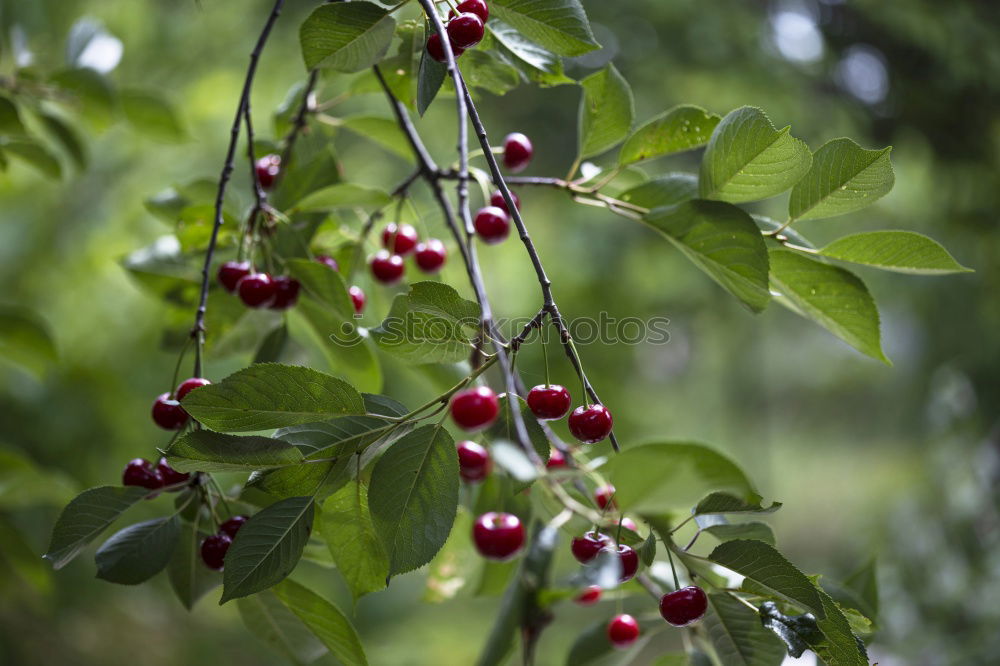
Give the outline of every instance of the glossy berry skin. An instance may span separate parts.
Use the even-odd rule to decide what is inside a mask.
[[[607,627],[607,635],[609,640],[615,647],[624,648],[629,646],[636,641],[640,633],[639,625],[635,618],[627,614],[622,614],[614,617],[609,623]]]
[[[446,30],[452,45],[462,49],[468,49],[479,43],[483,38],[485,30],[483,20],[476,14],[469,12],[463,12],[447,23]]]
[[[529,408],[538,420],[554,420],[562,418],[569,410],[572,403],[570,394],[565,387],[558,385],[540,385],[532,388],[529,392],[526,399]]]
[[[162,487],[164,484],[163,480],[149,461],[141,458],[131,460],[123,470],[122,481],[123,486],[137,486],[152,490]]]
[[[391,223],[385,227],[382,233],[382,241],[383,247],[391,253],[403,256],[407,255],[414,251],[419,239],[417,232],[413,226],[408,224],[401,224]]]
[[[575,602],[581,605],[592,605],[596,603],[601,599],[602,593],[602,588],[598,586],[594,585],[593,586],[589,586],[574,599]]]
[[[237,515],[230,518],[221,524],[219,528],[219,532],[227,535],[231,538],[235,538],[237,533],[243,525],[248,519],[248,517],[244,515]]]
[[[220,283],[230,293],[235,292],[238,283],[241,279],[249,274],[251,270],[251,266],[249,262],[226,261],[220,266],[217,273],[217,278]]]
[[[598,532],[590,531],[581,536],[574,538],[571,543],[571,551],[576,560],[581,563],[587,563],[593,560],[601,550],[612,545],[612,541],[610,537],[604,534]]]
[[[505,240],[509,234],[510,228],[509,218],[504,210],[493,206],[489,206],[478,210],[474,222],[474,226],[477,233],[482,240],[488,244],[496,244]]]
[[[514,173],[520,172],[526,168],[532,159],[533,153],[533,147],[531,142],[528,137],[521,133],[512,133],[505,136],[504,145],[503,161],[506,169]]]
[[[488,512],[479,517],[473,525],[473,541],[478,552],[484,557],[491,560],[502,561],[512,558],[521,548],[525,540],[525,531],[523,525],[517,517],[508,513]]]
[[[276,293],[276,286],[273,279],[267,273],[252,273],[241,279],[237,285],[237,291],[241,300],[247,307],[256,308],[268,307],[274,301]]]
[[[594,499],[596,503],[602,510],[606,510],[609,506],[613,507],[615,506],[614,497],[617,489],[611,484],[601,486],[595,489],[594,495]]]
[[[661,614],[667,622],[674,626],[679,627],[689,626],[702,618],[707,610],[707,597],[704,591],[698,586],[689,586],[664,595],[661,599],[659,606]]]
[[[621,583],[626,582],[635,576],[639,565],[639,557],[637,552],[629,546],[624,544],[620,544],[616,546],[608,546],[608,548],[618,553],[621,561],[622,569],[622,574],[620,578]]]
[[[415,252],[415,261],[420,270],[426,273],[435,273],[439,271],[445,263],[446,259],[446,248],[443,242],[437,239],[430,239],[417,245]]]
[[[364,308],[366,300],[365,294],[361,288],[355,285],[349,288],[349,294],[356,314],[361,314]]]
[[[389,285],[397,283],[402,279],[404,272],[404,263],[402,257],[398,255],[391,254],[386,250],[380,250],[370,259],[370,267],[373,277],[379,282],[383,284]]]
[[[281,157],[276,154],[270,154],[259,159],[256,163],[255,168],[257,179],[263,189],[270,189],[273,185],[280,171]]]
[[[465,0],[457,5],[457,9],[459,13],[471,13],[475,14],[485,23],[489,17],[489,9],[485,0]],[[455,10],[449,11],[449,18],[454,18],[456,15]]]
[[[486,448],[473,441],[466,440],[459,442],[456,446],[459,462],[459,470],[461,478],[468,483],[477,483],[483,480],[488,476],[491,466],[491,461],[489,453]]]
[[[426,45],[427,52],[430,57],[439,62],[443,63],[447,60],[442,43],[442,40],[439,34],[436,33],[429,36]],[[452,46],[453,54],[456,59],[464,53],[464,49],[458,48],[453,44]]]
[[[200,550],[202,559],[207,567],[214,570],[223,570],[225,557],[228,550],[232,543],[232,538],[227,534],[223,533],[219,533],[208,537],[202,542]]]
[[[156,466],[156,472],[162,481],[162,486],[171,486],[188,482],[191,477],[190,473],[181,473],[172,468],[164,457],[161,457]],[[179,491],[179,487],[174,490]]]
[[[550,470],[567,468],[567,462],[566,457],[562,452],[557,449],[552,449],[548,460],[545,467]]]
[[[183,409],[178,401],[171,398],[169,393],[164,393],[157,397],[152,406],[152,416],[154,423],[160,427],[167,430],[178,430],[184,427],[188,421],[188,415]]]
[[[269,306],[270,309],[277,310],[284,310],[293,307],[297,301],[300,289],[300,284],[297,279],[287,276],[276,276],[273,280],[275,291],[274,299]]]
[[[339,271],[339,264],[334,258],[327,255],[316,255],[313,259],[317,262],[327,266],[334,271]]]
[[[613,421],[610,411],[602,405],[596,404],[577,407],[571,414],[568,420],[568,426],[574,437],[584,443],[595,443],[604,439],[611,433]]]
[[[509,215],[511,214],[507,206],[506,201],[500,191],[496,191],[491,195],[490,202],[491,206],[498,208],[502,210]],[[515,192],[511,191],[511,197],[518,211],[521,209],[521,203],[519,197]]]
[[[211,382],[204,378],[189,378],[181,383],[177,388],[175,392],[176,399],[179,401],[188,395],[194,389],[211,384]]]
[[[486,387],[476,387],[457,392],[452,399],[450,407],[452,419],[461,428],[468,431],[478,430],[487,427],[495,421],[499,413],[499,404],[496,394],[490,389]]]

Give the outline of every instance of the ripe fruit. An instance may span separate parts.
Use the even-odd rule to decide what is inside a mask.
[[[402,278],[404,271],[404,263],[402,257],[398,255],[390,254],[388,250],[380,250],[371,258],[370,263],[371,271],[375,279],[381,283],[388,285],[395,284]]]
[[[478,211],[474,220],[474,226],[476,231],[482,240],[489,244],[496,244],[501,242],[508,236],[510,227],[509,219],[504,210],[493,206],[489,206],[483,208]]]
[[[317,262],[325,265],[335,271],[339,271],[339,264],[334,258],[327,255],[316,255],[313,259]]]
[[[491,195],[490,204],[495,207],[499,208],[509,215],[510,215],[510,211],[507,206],[506,201],[500,191],[496,191]],[[521,204],[519,197],[515,192],[511,191],[510,194],[517,210],[520,210]]]
[[[612,545],[612,541],[610,537],[604,534],[598,532],[590,531],[581,536],[574,538],[571,543],[571,551],[577,561],[584,564],[589,562],[595,558],[601,550]]]
[[[171,467],[165,457],[161,457],[156,466],[156,472],[162,481],[162,485],[166,486],[170,486],[188,482],[191,476],[190,473],[180,473]],[[180,487],[174,490],[180,490]]]
[[[478,518],[473,527],[473,540],[478,552],[487,559],[503,561],[508,559],[518,552],[525,542],[525,530],[519,519],[511,513],[488,512]]]
[[[490,455],[486,448],[473,441],[466,440],[460,442],[456,445],[459,462],[460,477],[467,482],[474,483],[481,481],[489,474],[491,463]]]
[[[550,470],[558,469],[567,467],[567,461],[565,455],[557,449],[552,449],[548,460],[545,467]]]
[[[493,391],[487,387],[475,387],[458,392],[451,400],[451,415],[456,424],[464,430],[477,430],[488,426],[497,418],[499,411],[499,405],[497,397]]]
[[[269,306],[275,298],[276,287],[271,277],[265,273],[251,273],[240,280],[237,285],[238,294],[242,302],[247,306],[253,308],[259,308]]]
[[[469,12],[463,12],[447,23],[446,29],[451,44],[462,49],[472,48],[483,39],[485,29],[483,20],[476,14]]]
[[[447,60],[440,35],[435,33],[428,37],[426,45],[426,49],[429,55],[435,60],[443,63]],[[465,49],[458,48],[453,44],[452,46],[453,54],[456,59],[462,55]]]
[[[630,646],[638,638],[640,631],[638,623],[635,618],[627,614],[621,614],[614,617],[609,623],[607,629],[607,635],[611,643],[617,647],[622,648]]]
[[[430,273],[435,273],[444,265],[446,258],[446,248],[443,242],[437,239],[428,239],[428,240],[416,246],[415,255],[415,260],[418,266],[423,272]]]
[[[153,420],[159,427],[169,430],[179,430],[185,426],[189,418],[187,413],[183,409],[178,401],[171,398],[169,393],[164,393],[157,397],[152,406],[152,416]]]
[[[279,173],[281,160],[280,156],[276,154],[271,154],[258,159],[255,167],[257,179],[263,189],[270,189],[273,185]]]
[[[484,23],[488,20],[489,14],[489,9],[485,0],[465,0],[457,5],[457,9],[459,13],[472,13],[477,15]],[[456,14],[454,9],[449,14],[449,18],[454,18]]]
[[[527,395],[527,403],[534,416],[540,420],[553,420],[563,418],[571,407],[571,395],[565,387],[558,385],[539,385],[532,388]]]
[[[235,291],[239,280],[248,275],[251,270],[251,266],[249,262],[226,261],[220,266],[217,273],[217,279],[230,294]]]
[[[596,443],[606,438],[611,433],[613,420],[610,411],[602,405],[598,404],[577,407],[568,418],[568,425],[573,436],[584,443]]]
[[[222,570],[224,566],[224,562],[227,551],[232,543],[232,538],[227,534],[223,533],[219,533],[208,537],[202,542],[200,550],[203,562],[211,569],[216,570]]]
[[[149,461],[142,458],[137,458],[128,462],[122,474],[122,484],[125,486],[138,486],[152,490],[164,486],[163,480]]]
[[[364,308],[366,300],[365,294],[361,288],[355,285],[349,288],[349,294],[356,313],[360,315]]]
[[[704,591],[698,586],[689,586],[664,595],[661,599],[659,605],[661,614],[667,622],[674,626],[679,627],[689,626],[703,617],[707,609],[707,597]]]
[[[180,401],[193,390],[197,388],[211,384],[209,380],[202,378],[189,378],[181,383],[177,388],[175,392],[176,399]]]
[[[582,605],[591,605],[598,602],[602,595],[602,588],[595,585],[587,587],[583,592],[574,599],[575,602]]]
[[[389,223],[382,232],[382,239],[383,247],[393,254],[404,256],[412,252],[417,245],[419,237],[414,227],[408,224],[403,224]]]
[[[297,302],[300,288],[300,284],[297,279],[287,276],[278,276],[273,279],[275,291],[274,301],[269,305],[269,309],[282,310],[290,308]]]
[[[611,484],[601,486],[595,489],[594,495],[594,499],[597,505],[603,510],[607,509],[610,504],[613,508],[615,506],[614,497],[617,489]]]
[[[510,171],[515,173],[524,170],[528,165],[532,158],[533,152],[533,147],[528,137],[521,133],[511,133],[506,136],[504,142],[504,151],[503,158],[504,166]]]
[[[248,519],[248,517],[244,515],[237,515],[230,518],[221,524],[219,528],[219,532],[227,535],[231,538],[235,538],[238,531]]]
[[[639,561],[638,553],[628,545],[622,544],[614,546],[605,547],[618,553],[622,567],[622,574],[620,578],[621,583],[627,582],[635,575],[638,569]]]

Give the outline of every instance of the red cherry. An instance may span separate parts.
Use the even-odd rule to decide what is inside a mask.
[[[551,470],[563,468],[567,467],[567,460],[565,455],[557,449],[552,449],[548,460],[546,464],[547,469]]]
[[[451,415],[456,424],[464,430],[476,430],[486,427],[495,421],[499,413],[499,405],[497,397],[493,391],[486,387],[475,387],[458,392],[451,400]]]
[[[263,157],[257,160],[255,168],[257,179],[263,189],[270,189],[273,185],[280,171],[281,157],[276,154],[272,154]]]
[[[356,313],[360,315],[364,308],[366,300],[365,294],[361,288],[355,285],[349,288],[349,295]]]
[[[604,534],[598,532],[590,531],[581,536],[573,538],[571,545],[571,551],[577,561],[581,563],[587,563],[594,559],[601,550],[612,545],[612,541],[610,537]]]
[[[176,399],[180,401],[194,389],[211,384],[209,380],[202,378],[189,378],[181,383],[177,388],[175,392]]]
[[[571,407],[571,396],[567,389],[559,385],[539,385],[532,388],[527,395],[527,405],[538,420],[553,420],[563,418]]]
[[[376,280],[383,284],[389,285],[397,283],[402,279],[404,272],[404,263],[402,257],[398,255],[391,254],[386,250],[380,250],[371,258],[370,263],[371,272]]]
[[[483,20],[476,14],[469,12],[463,12],[448,22],[446,28],[451,44],[462,49],[468,49],[479,43],[483,38],[485,29]]]
[[[276,294],[276,286],[271,277],[265,273],[252,273],[241,279],[236,286],[240,299],[247,307],[256,308],[268,307],[273,301]]]
[[[297,301],[300,289],[300,284],[297,279],[287,276],[278,276],[273,279],[273,283],[275,288],[275,294],[273,302],[268,307],[274,310],[284,310],[293,307]]]
[[[606,438],[611,433],[613,420],[610,411],[602,405],[596,404],[577,407],[568,418],[569,428],[573,436],[584,443],[596,443]]]
[[[621,648],[627,647],[636,641],[640,633],[639,625],[635,618],[627,614],[621,614],[614,617],[609,623],[607,629],[607,635],[610,642],[615,646]]]
[[[510,171],[515,173],[524,170],[528,165],[532,158],[533,152],[533,147],[531,142],[528,137],[521,133],[511,133],[506,136],[504,142],[504,148],[503,161],[506,168]]]
[[[217,273],[217,279],[228,292],[234,292],[240,279],[248,275],[251,270],[251,266],[249,262],[226,261],[220,266]]]
[[[243,525],[248,519],[248,517],[244,515],[237,515],[230,518],[221,524],[219,528],[220,533],[225,534],[234,539],[237,533]]]
[[[599,487],[595,489],[594,496],[595,501],[602,510],[606,510],[609,506],[613,507],[617,506],[614,500],[616,489],[613,485],[608,484]]]
[[[216,570],[222,570],[224,566],[224,561],[228,550],[232,543],[232,539],[228,534],[220,533],[208,537],[201,543],[201,554],[203,562],[211,569]]]
[[[476,521],[473,527],[473,540],[477,550],[482,556],[488,559],[501,561],[509,559],[519,551],[525,542],[525,530],[519,519],[512,514],[506,513],[489,512],[480,516]]]
[[[689,586],[666,594],[661,598],[659,606],[661,614],[667,622],[676,627],[688,626],[696,622],[705,615],[707,608],[707,597],[704,591],[698,586]]]
[[[419,238],[417,232],[413,226],[408,224],[403,224],[389,223],[382,232],[382,239],[383,247],[393,253],[401,256],[405,256],[412,252],[418,243]]]
[[[169,430],[179,430],[185,426],[189,418],[187,413],[183,409],[178,401],[171,398],[169,393],[164,393],[157,397],[152,406],[152,416],[153,420],[159,427]]]
[[[435,33],[429,36],[426,45],[427,52],[430,57],[439,62],[444,63],[447,59],[443,47],[443,43],[439,34]],[[464,49],[458,48],[453,43],[452,48],[453,54],[456,59],[464,53]]]
[[[466,440],[460,442],[456,445],[459,462],[459,469],[461,478],[469,483],[476,483],[485,479],[490,472],[491,464],[490,455],[486,448],[473,441]]]
[[[317,262],[326,265],[334,271],[339,271],[339,265],[337,261],[332,257],[327,255],[316,255],[313,259]]]
[[[492,206],[499,208],[509,215],[510,215],[510,211],[507,206],[506,201],[500,191],[496,191],[491,195],[490,202]],[[521,203],[519,197],[515,192],[511,191],[510,194],[517,210],[521,210]]]
[[[125,486],[137,486],[152,490],[162,487],[164,484],[163,480],[148,460],[140,458],[129,461],[123,471],[122,478],[122,484]]]
[[[574,599],[575,602],[582,605],[591,605],[597,603],[600,599],[602,595],[602,588],[595,585],[594,585],[588,587]]]
[[[491,206],[482,208],[478,211],[474,220],[474,226],[476,231],[482,240],[488,244],[496,244],[505,240],[509,233],[510,225],[508,216],[502,209]]]
[[[489,14],[489,9],[485,0],[465,0],[457,5],[457,9],[459,13],[472,13],[477,15],[484,23],[488,20]],[[455,9],[449,12],[449,18],[454,18],[456,15]]]
[[[167,486],[171,486],[187,482],[191,479],[190,473],[181,473],[172,468],[165,457],[161,457],[158,462],[156,468],[156,472],[162,480],[162,485]],[[175,489],[179,492],[180,488]]]
[[[416,245],[415,260],[418,266],[423,272],[432,273],[439,271],[444,264],[446,259],[446,248],[443,242],[437,239],[429,239],[425,242]]]
[[[615,546],[606,546],[605,549],[610,550],[619,554],[622,567],[622,574],[620,578],[621,583],[627,582],[635,575],[638,569],[639,561],[638,553],[628,545],[622,544]]]

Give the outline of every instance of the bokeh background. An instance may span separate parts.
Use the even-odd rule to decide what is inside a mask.
[[[896,228],[920,231],[942,242],[972,273],[931,279],[859,269],[881,307],[884,344],[892,369],[864,357],[778,306],[754,317],[648,230],[600,210],[576,206],[558,192],[521,190],[524,211],[567,316],[669,316],[671,340],[665,345],[585,346],[581,351],[592,380],[613,412],[622,440],[677,439],[712,443],[743,464],[766,497],[786,503],[771,520],[783,551],[808,572],[844,575],[876,557],[883,608],[871,656],[881,664],[992,664],[1000,650],[1000,519],[998,515],[1000,368],[1000,228],[1000,4],[982,0],[801,0],[636,0],[585,3],[603,50],[572,61],[566,71],[577,78],[612,59],[634,87],[640,121],[678,103],[696,103],[720,114],[745,103],[759,106],[815,148],[833,137],[852,136],[867,148],[892,144],[897,187],[874,207],[847,217],[802,223],[800,230],[818,243],[855,231]],[[166,308],[121,267],[121,257],[171,231],[143,207],[143,199],[174,183],[218,174],[249,50],[271,2],[263,0],[2,0],[0,9],[0,88],[8,85],[28,47],[33,68],[48,73],[65,66],[67,36],[74,22],[90,16],[111,36],[90,60],[121,86],[155,89],[175,106],[185,137],[174,142],[124,121],[71,118],[84,137],[88,167],[65,164],[62,179],[52,180],[16,160],[0,176],[0,305],[27,309],[53,336],[55,355],[27,354],[1,336],[20,358],[0,364],[0,664],[121,665],[272,664],[280,660],[246,633],[234,608],[206,599],[189,615],[173,597],[163,576],[134,590],[97,582],[89,555],[55,574],[40,559],[62,498],[81,488],[117,481],[123,462],[165,441],[148,417],[149,402],[168,382],[177,355],[160,347]],[[464,595],[440,606],[422,603],[423,575],[409,574],[356,606],[355,619],[374,665],[471,664],[487,633],[498,599]],[[502,97],[482,96],[482,112],[494,138],[518,129],[536,140],[532,175],[563,175],[574,155],[578,89],[521,87]],[[269,139],[271,113],[305,72],[298,51],[297,26],[316,2],[290,0],[261,65],[253,102],[260,133]],[[502,316],[529,316],[539,305],[529,265],[517,243],[482,253],[495,303]],[[386,188],[408,173],[405,162],[355,135],[342,134],[335,145],[345,174]],[[581,628],[613,611],[564,607],[541,643],[539,664],[558,664]],[[454,145],[453,106],[440,101],[419,126],[442,161]],[[386,362],[386,392],[413,405],[427,395],[428,378]],[[304,574],[346,609],[351,601],[335,573],[306,564]],[[361,95],[336,109],[389,115],[379,95]],[[529,382],[542,376],[538,348],[527,348],[519,362]],[[366,283],[372,298],[368,323],[386,311],[391,294]],[[218,379],[248,360],[208,361],[208,377]],[[682,157],[651,168],[690,169],[695,162]],[[556,355],[556,376],[573,387],[572,376]],[[457,261],[443,277],[465,288]],[[427,206],[426,226],[442,235],[441,223]],[[348,88],[347,80],[328,83],[327,97]],[[782,198],[759,205],[760,212],[781,211]],[[234,182],[243,197],[248,193],[243,167]]]

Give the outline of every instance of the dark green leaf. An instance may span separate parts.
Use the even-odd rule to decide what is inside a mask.
[[[712,561],[746,577],[755,583],[771,591],[780,597],[811,611],[821,618],[825,617],[825,610],[819,594],[808,578],[773,547],[760,541],[744,540],[727,541],[715,548],[709,556]]]
[[[785,656],[785,649],[781,642],[772,634],[762,627],[758,614],[743,604],[724,593],[710,593],[708,597],[710,611],[705,620],[706,627],[711,641],[721,662],[729,666],[780,666]]]
[[[739,539],[746,539],[760,541],[773,546],[776,541],[772,530],[767,524],[757,521],[747,523],[727,524],[717,524],[706,527],[703,531],[724,542]]]
[[[579,0],[494,0],[490,4],[491,14],[511,25],[531,40],[557,54],[568,56],[580,55],[599,48],[599,44],[595,41],[585,12]]]
[[[303,461],[303,455],[298,449],[283,440],[257,436],[235,436],[199,429],[190,431],[176,440],[166,451],[171,465],[180,472],[202,471],[209,472],[248,472],[298,464]]]
[[[424,48],[419,62],[417,85],[417,112],[422,116],[436,97],[447,75],[447,70],[445,65],[430,57]],[[428,36],[433,32],[433,27],[428,26],[427,31]]]
[[[329,142],[321,133],[315,132],[310,138],[316,142],[312,147],[301,138],[296,145],[296,151],[271,197],[274,206],[280,210],[288,210],[308,195],[327,186],[340,182],[340,166]]]
[[[575,638],[570,648],[565,662],[566,666],[585,666],[599,664],[625,664],[632,663],[635,656],[645,647],[649,634],[655,625],[644,620],[640,620],[640,638],[626,650],[621,652],[620,661],[612,657],[619,652],[608,639],[607,630],[609,619],[603,618],[589,625]],[[686,659],[682,664],[687,665]]]
[[[394,35],[395,21],[386,10],[371,2],[355,1],[357,2],[328,4],[318,7],[300,27],[300,39],[303,58],[307,69],[318,67],[327,67],[343,72],[357,72],[376,64],[386,53]]]
[[[654,560],[656,555],[656,545],[657,541],[655,532],[651,530],[648,536],[639,546],[636,550],[639,555],[641,562],[647,567],[652,566]]]
[[[26,133],[18,108],[12,100],[5,96],[0,95],[0,135],[20,135]]]
[[[376,143],[391,152],[406,159],[411,159],[413,150],[395,120],[389,118],[366,115],[354,115],[342,119],[344,128]]]
[[[823,639],[818,629],[815,617],[810,613],[793,616],[783,615],[775,603],[769,601],[762,604],[759,609],[760,620],[763,626],[776,634],[785,644],[789,655],[795,658],[801,657],[805,650],[809,648],[810,643],[816,643]]]
[[[579,146],[578,155],[581,159],[601,154],[624,140],[630,130],[634,114],[634,104],[631,90],[627,82],[613,65],[609,64],[604,68],[579,81],[583,91],[579,113]]]
[[[778,510],[783,504],[775,502],[766,507],[762,506],[760,496],[754,496],[750,502],[723,492],[717,492],[710,494],[700,501],[692,512],[696,515],[742,513],[771,513]]]
[[[453,363],[467,359],[472,349],[472,339],[478,327],[480,314],[478,304],[461,298],[452,287],[438,282],[418,282],[410,285],[410,293],[398,295],[394,300],[388,315],[380,326],[370,331],[371,336],[379,347],[407,361],[415,363]]]
[[[354,666],[364,666],[368,663],[359,637],[348,619],[336,606],[305,587],[291,580],[286,580],[274,588],[274,592],[277,596],[342,663]]]
[[[53,530],[51,541],[44,558],[50,561],[55,569],[59,569],[69,562],[91,541],[95,538],[129,508],[144,497],[150,491],[136,487],[123,487],[103,486],[84,491],[64,508]]]
[[[185,608],[189,610],[208,592],[222,584],[222,574],[207,567],[202,560],[200,552],[201,542],[210,535],[199,530],[200,527],[212,528],[200,521],[200,515],[196,510],[193,522],[182,524],[179,539],[167,568],[168,577],[172,588]]]
[[[263,340],[255,353],[254,360],[254,364],[265,363],[280,362],[288,340],[288,327],[283,323],[272,329]]]
[[[876,560],[872,559],[844,580],[844,586],[855,594],[858,599],[864,604],[857,609],[873,620],[878,620],[879,608],[879,599]]]
[[[874,231],[855,234],[839,238],[820,250],[819,254],[833,259],[871,266],[895,272],[926,275],[936,275],[972,271],[958,263],[945,248],[931,238],[918,233],[906,231]]]
[[[326,653],[327,649],[312,632],[276,595],[273,590],[266,590],[257,594],[237,600],[237,606],[244,623],[252,635],[269,645],[285,658],[297,666],[311,663]]]
[[[519,71],[513,66],[496,57],[487,51],[480,49],[472,49],[463,54],[461,61],[461,69],[466,82],[470,88],[485,90],[496,95],[503,95],[518,86],[521,80]]]
[[[311,193],[296,204],[297,209],[306,211],[321,210],[330,210],[342,208],[351,209],[357,207],[381,208],[390,202],[391,198],[382,191],[347,183],[337,183]]]
[[[515,67],[529,80],[545,86],[573,83],[576,82],[564,74],[562,62],[559,56],[531,41],[513,27],[495,18],[488,25],[488,34],[480,48],[488,49],[496,53],[499,57]]]
[[[338,568],[356,600],[368,593],[383,589],[389,574],[389,560],[383,545],[373,525],[368,503],[368,491],[366,486],[356,481],[351,481],[327,499],[322,506],[321,519],[321,533]]]
[[[57,115],[41,110],[39,117],[48,132],[70,157],[79,169],[86,168],[87,160],[86,151],[83,142],[76,130],[66,121]]]
[[[894,175],[889,156],[891,146],[881,150],[865,150],[848,138],[839,138],[826,143],[815,152],[810,170],[795,186],[792,190],[789,202],[789,217],[794,220],[825,218],[849,213],[866,207],[890,191],[894,183]]]
[[[697,175],[684,173],[674,173],[663,175],[629,189],[619,195],[620,200],[649,209],[675,205],[696,198],[698,194],[698,186]]]
[[[173,106],[164,97],[152,92],[127,89],[121,91],[120,96],[122,108],[129,123],[139,131],[159,140],[173,142],[185,140],[188,136]]]
[[[622,166],[654,158],[686,151],[706,145],[721,117],[696,106],[682,105],[673,108],[654,118],[634,131],[623,146],[619,155],[618,163]]]
[[[357,320],[352,315],[344,316],[332,307],[320,304],[310,293],[300,298],[295,314],[291,319],[294,337],[300,342],[311,341],[320,349],[327,360],[331,370],[344,377],[360,390],[379,391],[382,387],[381,367],[372,342],[358,331]],[[297,326],[300,316],[306,326]]]
[[[88,119],[101,127],[108,125],[114,117],[117,100],[116,93],[107,77],[90,68],[76,68],[59,71],[50,78],[50,82],[61,90],[63,94],[74,102]]]
[[[30,165],[47,177],[56,179],[61,176],[62,170],[58,160],[49,149],[33,138],[24,137],[22,138],[0,138],[0,147],[5,153],[16,157]]]
[[[117,584],[134,585],[144,582],[165,568],[171,559],[180,534],[180,520],[175,516],[156,519],[132,525],[112,535],[96,552],[97,577]]]

